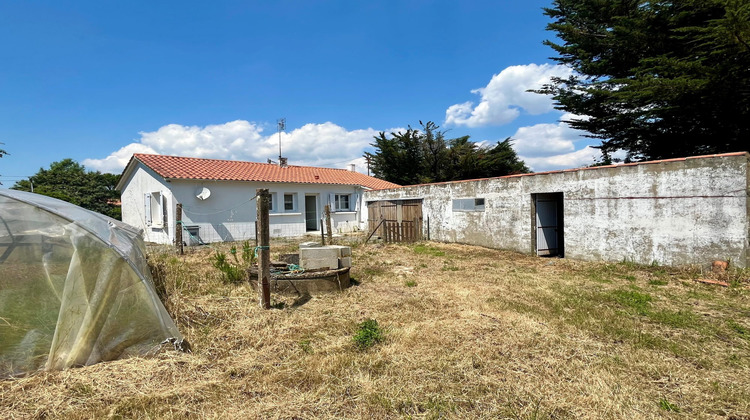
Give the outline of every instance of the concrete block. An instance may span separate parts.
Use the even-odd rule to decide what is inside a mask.
[[[338,250],[334,248],[326,247],[319,247],[315,248],[300,248],[300,259],[309,259],[332,258],[338,258],[339,254]]]
[[[343,258],[339,258],[338,263],[339,263],[338,268],[351,267],[352,262],[352,258],[350,257],[341,257]]]
[[[337,250],[339,258],[340,257],[346,257],[351,256],[351,247],[347,246],[339,245],[330,245],[326,247],[332,248]]]
[[[319,259],[302,259],[300,262],[300,267],[306,270],[319,269],[334,269],[338,268],[338,258],[321,258]]]
[[[328,267],[333,269],[338,267],[338,250],[327,247],[316,247],[312,248],[300,248],[300,252],[299,256],[300,266],[304,269],[315,269]]]

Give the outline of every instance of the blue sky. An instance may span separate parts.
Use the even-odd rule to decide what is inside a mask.
[[[277,118],[286,117],[287,128],[282,137],[283,154],[294,164],[345,167],[352,162],[364,171],[361,158],[375,134],[433,120],[451,136],[470,135],[473,141],[493,142],[514,136],[518,152],[536,172],[590,164],[597,152],[586,145],[594,143],[558,122],[564,114],[553,110],[550,98],[523,92],[554,75],[569,75],[569,70],[551,63],[552,50],[541,43],[554,35],[544,30],[548,19],[541,10],[552,1],[302,1],[132,2],[56,1],[0,2],[0,141],[10,154],[0,160],[0,180],[6,186],[68,156],[93,169],[118,173],[134,151],[188,156],[262,161],[278,156]]]

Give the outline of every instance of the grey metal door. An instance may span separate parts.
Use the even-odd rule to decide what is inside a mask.
[[[556,199],[542,198],[537,198],[536,203],[537,250],[537,255],[542,256],[557,255],[558,251],[558,212]]]
[[[313,195],[305,195],[305,208],[306,230],[309,231],[314,231],[318,230],[318,220],[317,201],[317,197]]]

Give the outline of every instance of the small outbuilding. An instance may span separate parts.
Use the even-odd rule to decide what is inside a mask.
[[[438,241],[464,243],[511,250],[542,256],[569,257],[582,260],[629,261],[646,264],[655,263],[669,265],[706,264],[714,260],[727,260],[739,267],[750,267],[749,187],[750,183],[749,156],[747,152],[732,153],[507,176],[494,178],[409,186],[365,192],[370,230],[389,225],[399,232],[409,231],[415,219],[422,236]]]

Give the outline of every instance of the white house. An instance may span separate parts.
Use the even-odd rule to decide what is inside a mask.
[[[182,205],[182,225],[194,236],[182,235],[188,239],[209,242],[255,239],[256,204],[254,197],[258,188],[268,188],[271,194],[270,230],[272,236],[303,236],[306,232],[319,231],[324,206],[329,203],[332,214],[333,231],[346,232],[363,228],[367,217],[361,215],[363,190],[393,188],[398,185],[350,170],[170,156],[143,154],[134,154],[126,167],[116,188],[121,192],[123,222],[142,229],[146,241],[165,244],[174,243],[178,203]]]

